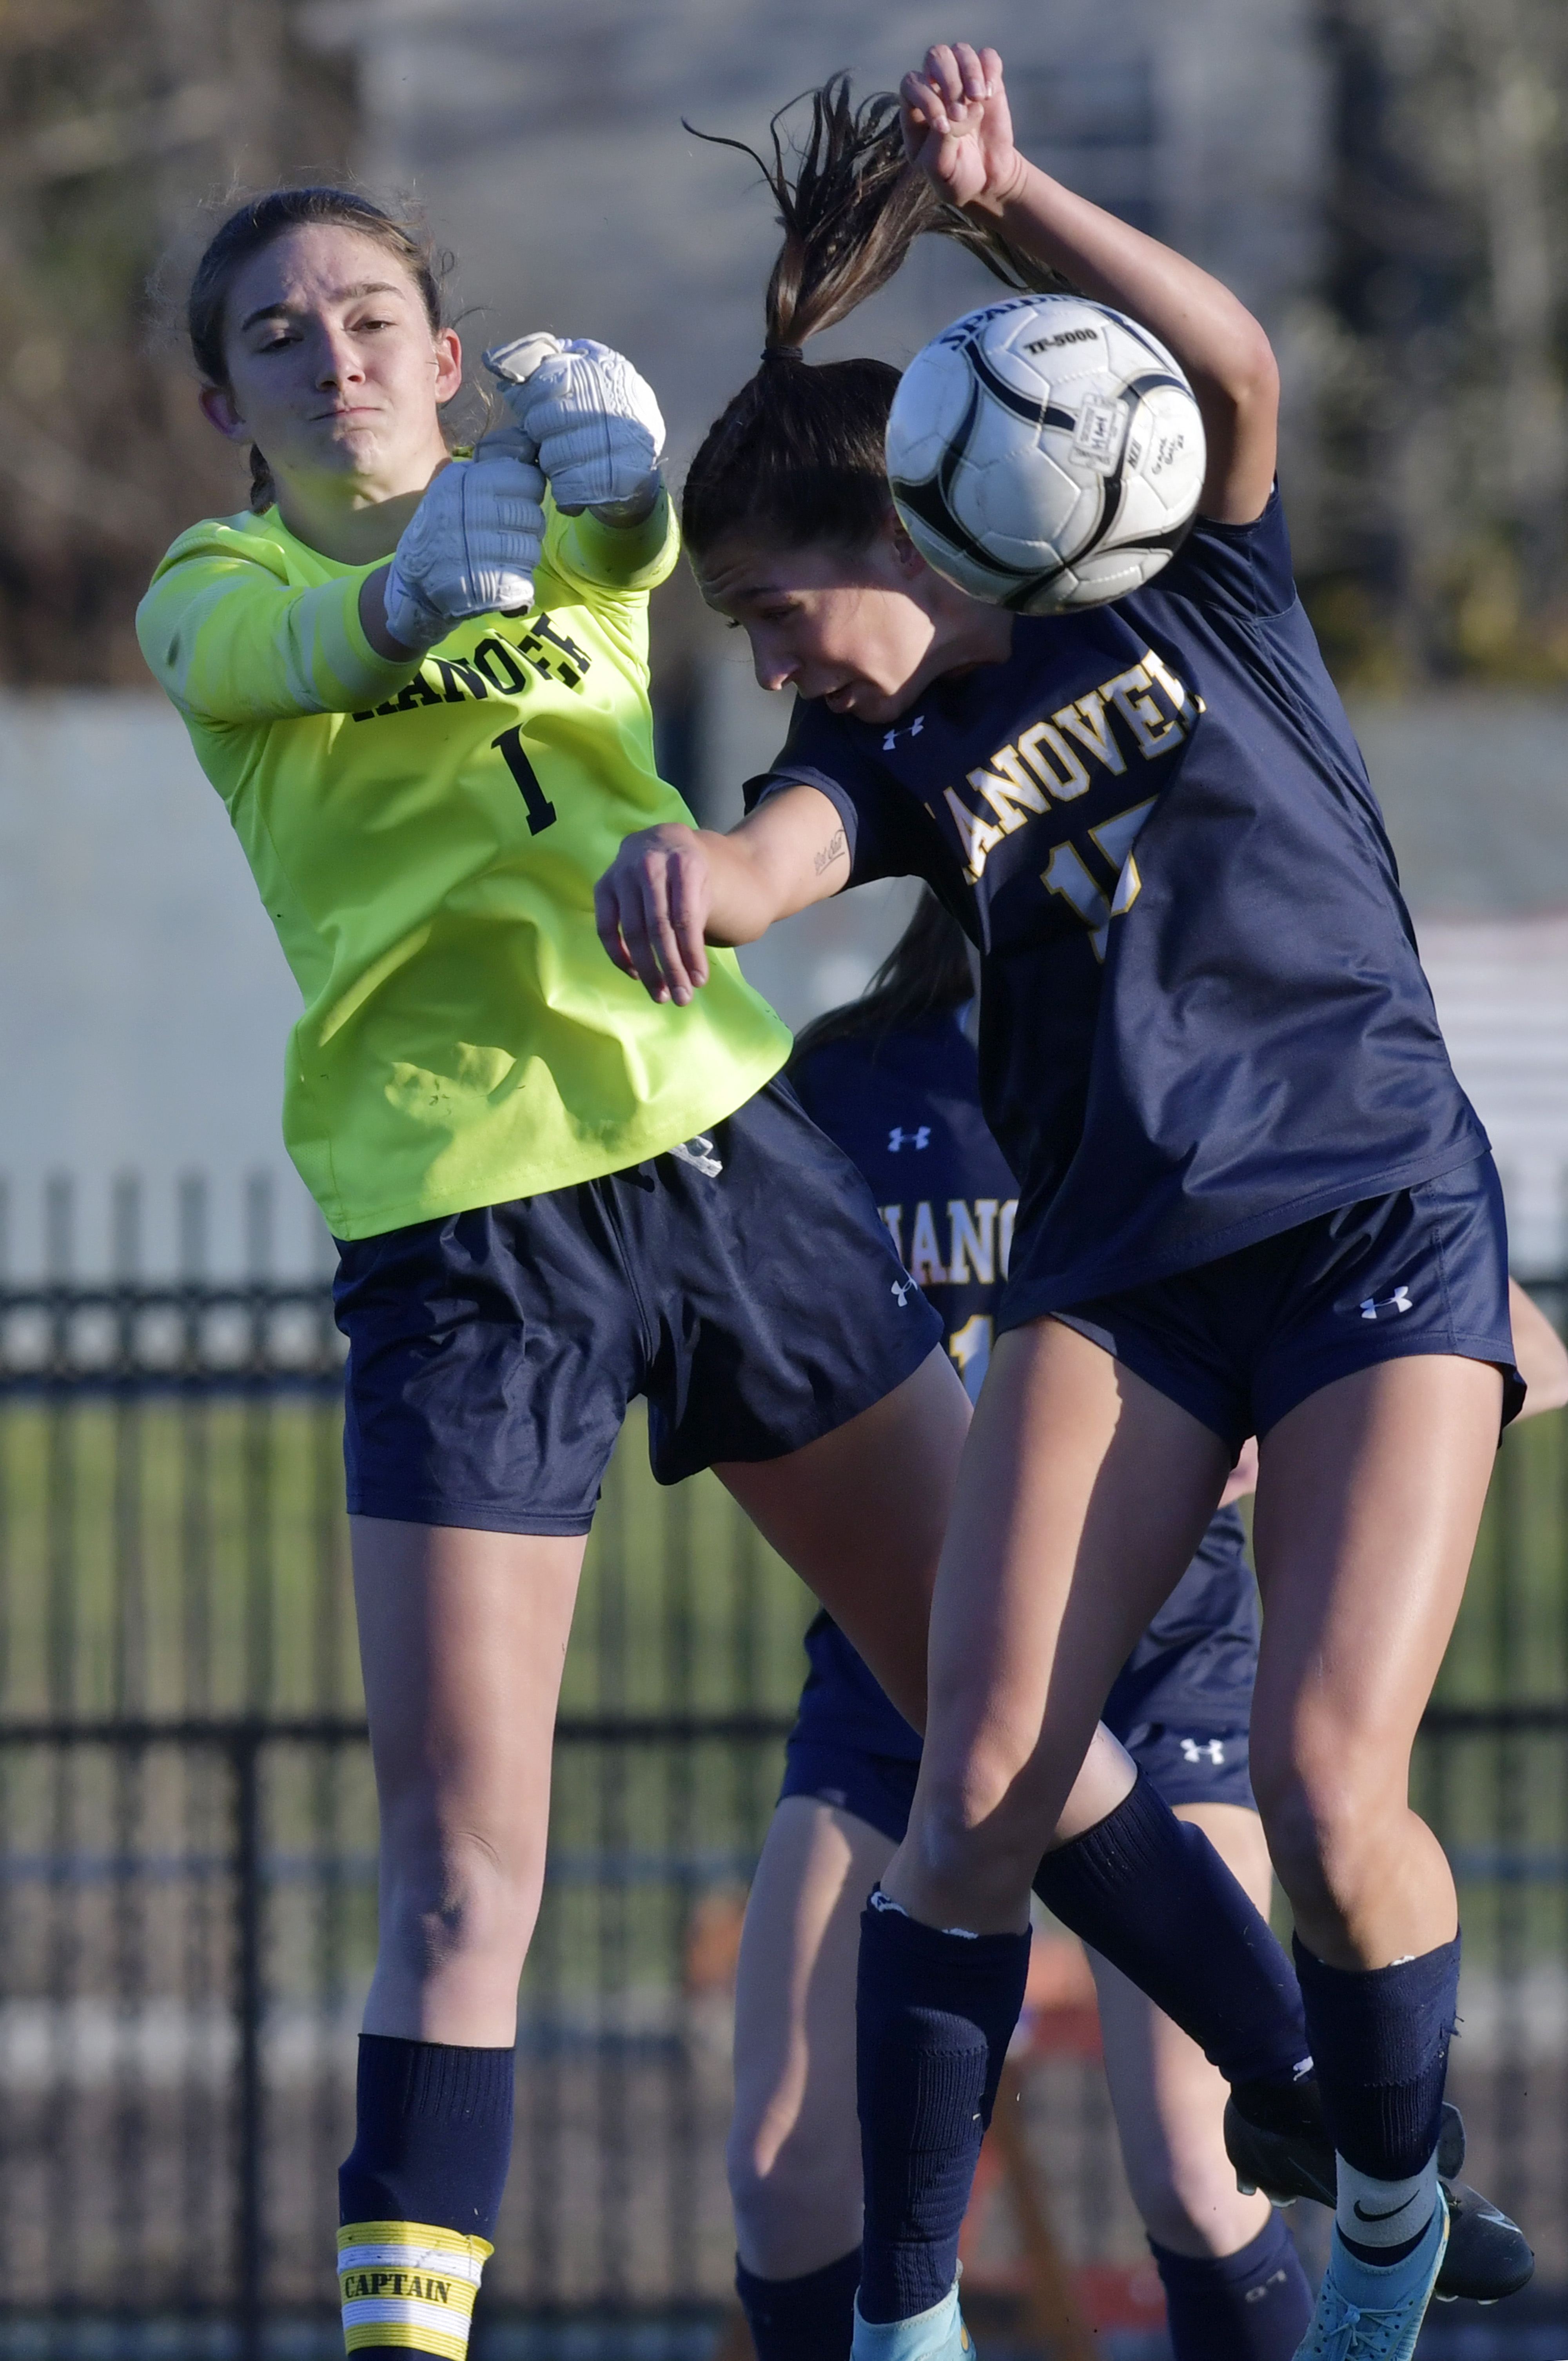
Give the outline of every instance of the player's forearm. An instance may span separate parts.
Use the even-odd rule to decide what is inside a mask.
[[[1179,360],[1201,401],[1207,393],[1234,403],[1273,397],[1277,380],[1272,351],[1262,327],[1223,283],[1178,253],[1063,186],[1022,157],[1016,177],[1003,198],[976,202],[970,211],[985,214],[1010,241],[1060,272],[1087,296],[1124,311],[1150,328]]]
[[[744,827],[729,834],[697,830],[711,882],[711,895],[704,938],[713,945],[730,947],[755,941],[774,924],[835,890],[841,878],[828,875],[843,853],[843,830],[828,829],[827,837],[837,837],[837,848],[829,850],[826,841],[807,862],[801,859],[799,848],[784,847]]]
[[[389,562],[367,577],[361,584],[358,599],[358,617],[366,637],[374,653],[389,663],[414,665],[423,652],[411,650],[391,632],[386,621],[385,591],[390,566]]]

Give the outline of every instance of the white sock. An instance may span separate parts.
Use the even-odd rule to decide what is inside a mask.
[[[1427,2229],[1439,2200],[1436,2150],[1422,2171],[1408,2180],[1386,2180],[1360,2172],[1341,2155],[1336,2155],[1336,2224],[1341,2235],[1359,2248],[1375,2249],[1407,2245]]]

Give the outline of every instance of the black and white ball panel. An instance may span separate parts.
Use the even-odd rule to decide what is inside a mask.
[[[905,372],[894,400],[887,434],[887,466],[895,503],[916,544],[938,570],[975,596],[1027,613],[1059,611],[1119,598],[1153,577],[1179,544],[1195,512],[1207,461],[1201,423],[1190,388],[1172,357],[1147,330],[1107,307],[1070,295],[1013,298],[965,316],[924,348]]]

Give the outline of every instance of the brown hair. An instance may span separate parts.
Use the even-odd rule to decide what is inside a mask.
[[[419,294],[433,336],[447,324],[441,283],[453,260],[449,255],[438,255],[419,225],[392,215],[366,197],[328,185],[276,189],[247,201],[226,218],[207,245],[194,271],[186,302],[186,328],[196,366],[207,386],[226,389],[228,379],[225,346],[227,300],[234,279],[243,265],[294,227],[324,224],[346,226],[385,248],[404,269]],[[274,497],[270,471],[263,454],[253,445],[249,453],[252,476],[250,508],[259,514]]]
[[[784,239],[768,281],[762,366],[710,427],[688,471],[681,506],[687,547],[699,557],[727,531],[748,527],[787,547],[824,541],[855,548],[877,532],[889,508],[883,451],[886,423],[899,373],[884,362],[861,357],[806,368],[800,352],[808,336],[837,323],[893,278],[917,236],[936,233],[963,244],[1003,282],[1017,290],[1062,289],[1064,280],[939,198],[924,173],[905,158],[897,97],[883,93],[853,106],[848,76],[840,74],[790,105],[810,104],[809,125],[791,170],[779,129],[791,108],[781,109],[771,122],[772,162],[738,140],[715,140],[753,158],[775,200]]]
[[[797,1038],[790,1064],[833,1042],[874,1037],[878,1039],[947,1012],[955,1012],[973,999],[975,988],[966,937],[958,921],[931,890],[927,887],[903,935],[873,974],[861,997],[829,1011],[808,1025]]]

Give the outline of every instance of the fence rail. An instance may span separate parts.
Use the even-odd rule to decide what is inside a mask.
[[[339,1458],[341,1350],[321,1280],[210,1284],[196,1268],[165,1284],[137,1273],[130,1196],[123,1196],[119,1275],[78,1283],[64,1255],[42,1280],[0,1287],[0,2216],[7,2224],[0,2353],[163,2350],[240,2356],[333,2351],[331,2253],[337,2161],[351,2141],[354,2032],[374,1952],[375,1813],[354,1646]],[[633,1422],[611,1466],[586,1568],[557,1735],[549,1875],[521,2003],[517,2157],[483,2308],[494,2352],[536,2325],[634,2316],[689,2323],[723,2296],[732,2251],[720,2153],[729,2102],[727,1946],[769,1813],[800,1674],[805,1595],[709,1478],[660,1492]],[[1568,1451],[1553,1420],[1505,1444],[1462,1621],[1418,1749],[1416,1800],[1449,1846],[1463,1889],[1468,1965],[1453,2083],[1471,2125],[1474,2174],[1535,2232],[1543,2281],[1568,2286]],[[1062,2053],[1031,2084],[1030,2116],[1067,2246],[1083,2263],[1133,2267],[1142,2253],[1094,2060]]]

